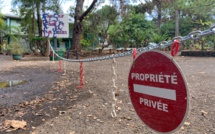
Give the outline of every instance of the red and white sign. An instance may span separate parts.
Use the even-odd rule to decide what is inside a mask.
[[[154,131],[162,133],[167,133],[175,131],[183,124],[187,114],[189,107],[188,93],[186,83],[184,78],[178,66],[171,57],[164,53],[156,51],[147,51],[139,55],[134,61],[131,67],[128,79],[128,83],[130,95],[131,100],[135,110],[138,115],[143,122]]]

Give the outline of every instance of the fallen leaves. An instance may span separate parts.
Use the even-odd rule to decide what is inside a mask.
[[[39,113],[35,113],[35,116],[42,116],[44,114]]]
[[[27,113],[23,112],[20,111],[15,113],[15,117],[21,117],[25,115]]]
[[[205,116],[209,113],[203,110],[201,110],[201,115],[203,116]]]
[[[186,122],[183,124],[189,126],[190,124],[190,122]]]
[[[55,98],[54,99],[54,94],[45,94],[44,97],[44,99],[50,100],[54,100]]]
[[[122,119],[131,120],[131,117],[130,116],[124,117],[126,116],[122,117]]]
[[[75,131],[71,131],[73,132],[70,132],[70,134],[75,134]]]
[[[1,109],[0,112],[0,116],[4,116],[8,113],[9,113],[8,109]]]
[[[134,112],[135,110],[131,108],[128,110]]]
[[[22,121],[16,120],[5,120],[4,123],[4,127],[3,125],[4,130],[8,131],[6,132],[14,131],[18,129],[24,129],[25,131],[27,123],[27,122],[23,120]]]
[[[65,114],[67,112],[65,111],[59,111],[59,115]]]
[[[97,117],[90,114],[86,116],[88,117],[92,117],[94,120],[98,118]]]
[[[102,123],[105,122],[100,119],[97,119],[98,122]]]
[[[184,122],[184,126],[183,126],[179,129],[184,130],[185,130],[185,126],[189,126],[190,124],[190,122]]]
[[[121,107],[117,107],[118,112],[119,111],[123,109]]]
[[[207,73],[205,72],[199,72],[197,73],[203,74]]]
[[[42,103],[44,100],[42,98],[36,97],[36,99],[31,101],[25,101],[22,103],[20,103],[20,107],[23,108],[24,108],[30,105],[33,106],[31,105],[36,105]]]

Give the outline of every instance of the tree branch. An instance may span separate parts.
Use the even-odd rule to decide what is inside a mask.
[[[93,8],[98,0],[93,0],[93,1],[88,9],[81,15],[79,19],[80,21],[81,22],[84,18]]]

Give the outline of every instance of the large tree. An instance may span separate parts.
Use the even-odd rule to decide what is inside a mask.
[[[138,0],[142,2],[141,3],[138,7],[140,11],[146,12],[152,16],[155,21],[156,19],[157,26],[160,27],[162,23],[166,23],[169,20],[174,20],[175,27],[174,29],[175,33],[174,36],[179,36],[180,34],[180,28],[179,30],[180,24],[180,18],[181,18],[187,15],[188,16],[193,16],[193,18],[196,18],[197,15],[199,17],[203,15],[206,16],[208,16],[208,14],[213,14],[212,11],[214,11],[214,0],[205,0],[203,3],[202,0]]]
[[[73,38],[72,36],[73,39],[72,44],[72,45],[71,49],[74,50],[74,49],[78,51],[81,51],[81,46],[80,44],[81,36],[83,29],[83,21],[86,16],[90,13],[96,4],[96,2],[99,0],[93,0],[89,7],[83,12],[83,10],[84,0],[76,0],[76,4],[77,3],[75,8],[74,19]]]
[[[76,49],[74,50],[80,51],[81,49],[80,41],[82,32],[83,32],[83,21],[86,16],[92,11],[92,9],[96,7],[96,3],[99,2],[104,2],[104,0],[93,0],[89,7],[84,11],[83,10],[84,1],[86,0],[76,0],[76,3],[74,17],[74,23],[73,36],[73,40],[71,49]],[[126,13],[125,3],[126,4],[128,4],[132,1],[136,2],[136,0],[109,0],[117,9],[120,9],[121,17],[123,17]]]
[[[139,14],[135,14],[132,12],[128,13],[125,18],[117,25],[111,26],[110,30],[109,31],[111,42],[116,45],[118,45],[119,43],[120,46],[125,48],[130,47],[141,47],[147,45],[148,41],[149,41],[150,37],[153,33],[153,26],[150,21],[148,21],[146,20],[144,15],[140,13]]]
[[[175,1],[171,1],[169,5],[169,8],[172,14],[169,15],[174,16],[171,18],[175,18],[175,36],[177,36],[181,33],[179,29],[180,25],[181,25],[179,20],[181,19],[179,18],[184,18],[191,17],[193,21],[194,20],[202,18],[201,17],[205,18],[207,15],[207,18],[209,18],[213,15],[212,11],[214,10],[214,4],[215,6],[214,0],[205,0],[203,3],[202,0],[173,0]]]
[[[110,44],[108,36],[108,31],[110,26],[115,24],[117,20],[118,13],[114,7],[107,5],[105,6],[104,6],[100,9],[93,12],[87,17],[85,25],[86,28],[84,28],[86,34],[90,34],[91,38],[89,39],[96,39],[91,37],[95,37],[94,36],[98,38],[98,35],[100,39],[100,43],[102,43],[102,47],[101,51],[104,49],[102,48],[108,47]],[[96,40],[92,40],[92,43],[96,42],[94,41]],[[108,44],[105,44],[106,43]]]
[[[165,15],[163,11],[166,7],[167,3],[171,2],[168,0],[138,0],[142,3],[138,5],[137,8],[140,12],[149,14],[152,19],[153,17],[153,19],[156,23],[158,28],[160,28],[161,25],[163,20],[165,17]]]

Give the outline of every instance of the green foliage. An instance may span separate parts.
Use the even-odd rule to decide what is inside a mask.
[[[169,34],[167,35],[173,37],[175,36],[175,30],[179,29],[179,35],[183,35],[187,34],[193,30],[203,30],[203,29],[211,24],[213,19],[212,18],[214,14],[214,7],[215,5],[214,0],[205,0],[203,3],[202,0],[179,0],[175,1],[171,0],[172,1],[162,2],[161,8],[162,22],[162,28],[163,26],[162,33],[163,33]],[[179,11],[180,22],[175,16],[176,16],[176,11]],[[154,4],[154,10],[159,13],[159,12],[156,8],[156,4]],[[159,18],[158,17],[154,17],[154,21],[157,22]],[[175,28],[175,24],[180,24],[178,25],[180,26]],[[152,2],[158,1],[160,0],[152,0]]]
[[[182,36],[184,36],[190,33],[195,27],[195,26],[190,18],[182,18],[184,19],[180,19],[180,26],[179,24],[180,34]],[[160,29],[162,35],[166,35],[167,37],[172,38],[175,36],[175,21],[171,20],[163,24],[162,25]]]
[[[4,15],[0,14],[0,30],[4,30],[6,28],[6,24],[4,20],[3,21],[3,16]]]
[[[117,25],[111,25],[109,28],[108,33],[110,37],[110,41],[109,39],[110,43],[112,43],[114,45],[120,44],[121,43],[121,39],[120,36],[117,35],[119,34],[118,31],[119,30],[118,27],[120,27],[120,24],[115,24]]]
[[[86,39],[81,39],[81,41],[80,42],[82,47],[86,48],[90,46],[90,40]]]
[[[140,14],[134,14],[131,12],[128,16],[123,19],[118,25],[112,26],[110,27],[109,32],[110,38],[112,43],[115,44],[120,44],[124,46],[122,47],[138,47],[143,44],[146,40],[148,40],[153,32],[153,26],[151,22],[146,20],[144,15],[139,13]]]
[[[118,14],[115,8],[110,6],[103,6],[102,8],[96,11],[90,13],[89,16],[87,16],[84,22],[84,34],[85,36],[89,36],[91,37],[87,39],[90,40],[91,44],[98,44],[98,35],[102,40],[103,43],[108,37],[108,30],[110,26],[116,23],[116,19]]]
[[[0,52],[3,52],[4,50],[3,45],[0,44]]]
[[[205,49],[215,49],[215,36],[213,35],[209,35],[202,38],[202,40],[203,40],[205,44],[204,45]]]
[[[93,11],[84,18],[84,23],[83,27],[84,35],[90,34],[90,38],[81,41],[81,46],[86,47],[93,43],[97,43],[98,39],[98,36],[104,40],[110,35],[110,42],[116,45],[121,45],[125,47],[135,47],[143,44],[147,45],[147,42],[155,42],[157,43],[164,40],[171,39],[175,36],[175,9],[180,11],[179,31],[181,36],[185,36],[194,30],[202,30],[208,28],[215,21],[212,18],[215,12],[214,5],[215,5],[214,0],[205,0],[203,3],[202,0],[182,0],[162,2],[159,0],[147,0],[147,2],[136,6],[126,5],[125,16],[123,14],[122,20],[117,19],[119,14],[117,9],[113,8],[116,6],[103,6],[102,9],[98,9],[94,8]],[[35,32],[39,25],[36,24],[37,22],[35,15],[37,14],[36,8],[45,8],[41,10],[50,10],[59,11],[59,0],[47,0],[43,1],[33,0],[13,0],[15,5],[20,5],[20,11],[22,18],[22,30],[30,36],[29,40],[39,41],[44,39],[42,38],[31,38],[38,34],[38,32]],[[155,11],[157,15],[161,15],[161,17],[154,16],[153,23],[162,22],[160,30],[155,29],[155,27],[151,22],[146,20],[143,14],[147,12],[152,15]],[[7,25],[0,20],[0,31]],[[75,16],[75,12],[69,14],[73,17]],[[75,7],[72,8],[74,12],[75,11]],[[123,2],[121,1],[118,3],[123,4]],[[39,2],[39,6],[35,5]],[[123,0],[126,1],[128,2],[130,0]],[[42,5],[44,1],[45,5]],[[206,39],[211,41],[212,39]]]
[[[162,25],[160,31],[161,29],[161,34],[163,35],[167,35],[169,37],[174,37],[175,33],[175,28],[174,21],[171,21],[167,22],[163,24]]]
[[[160,43],[158,42],[165,41],[167,39],[167,35],[159,34],[160,33],[155,33],[152,37],[151,35],[150,41],[156,43]]]
[[[150,14],[151,14],[154,7],[153,3],[151,2],[146,2],[148,3],[141,4],[134,6],[133,6],[135,13],[141,13],[145,14],[146,12]]]
[[[37,37],[32,37],[31,41],[44,41],[48,39],[44,37],[35,36]]]
[[[192,30],[196,27],[193,23],[191,18],[189,17],[185,18],[180,19],[180,26],[179,24],[180,34],[182,36],[184,36],[188,34],[192,31],[194,31]]]
[[[104,6],[100,9],[97,11],[96,10],[96,14],[93,15],[97,15],[96,16],[100,21],[107,22],[111,24],[113,24],[118,14],[115,8],[107,5],[105,6]]]
[[[9,50],[11,54],[21,54],[19,55],[23,54],[23,50],[22,45],[17,42],[13,42],[9,44],[8,47]]]
[[[22,17],[21,22],[21,28],[23,32],[27,33],[29,39],[31,40],[31,38],[32,38],[39,32],[36,32],[37,27],[38,28],[37,26],[39,25],[36,25],[36,22],[33,8],[29,9],[24,7],[20,7],[20,13]]]

